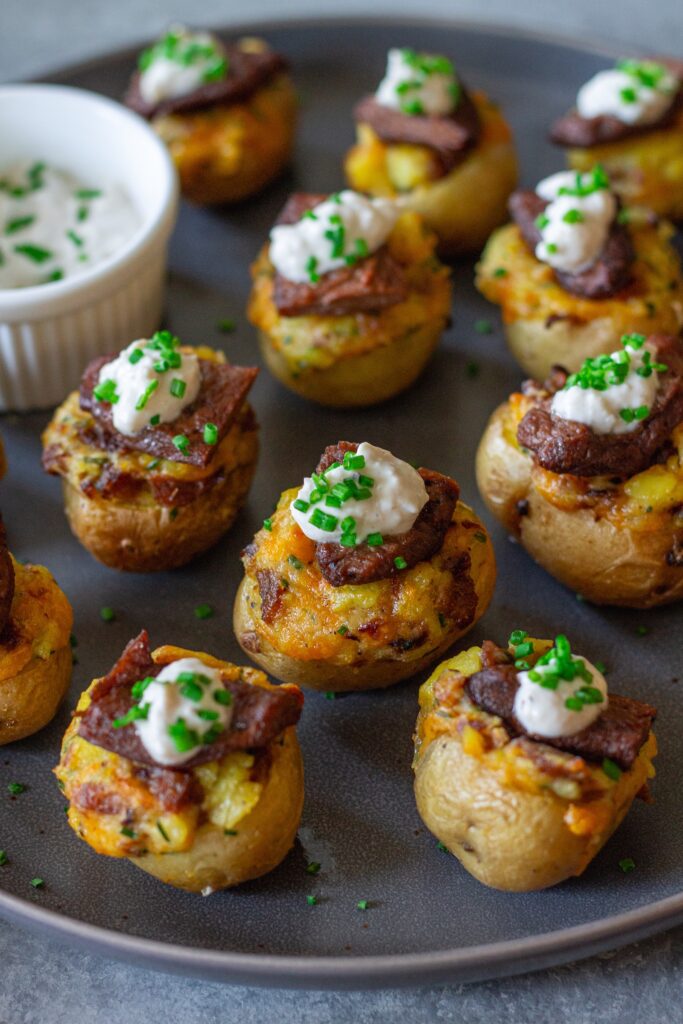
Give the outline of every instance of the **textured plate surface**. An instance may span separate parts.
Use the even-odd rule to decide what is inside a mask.
[[[586,657],[605,660],[613,688],[658,704],[660,753],[654,805],[639,804],[583,877],[540,894],[510,895],[486,890],[437,847],[417,816],[412,795],[411,744],[418,679],[384,692],[329,700],[309,694],[300,730],[306,765],[307,797],[299,844],[277,871],[260,881],[205,899],[166,888],[127,863],[97,856],[66,827],[61,795],[50,774],[71,707],[89,680],[109,667],[127,640],[144,625],[155,643],[169,642],[244,661],[232,634],[229,609],[241,572],[239,553],[284,488],[303,478],[325,444],[341,438],[372,441],[459,479],[465,498],[481,509],[473,478],[473,453],[490,411],[519,383],[520,374],[504,347],[496,311],[475,294],[470,262],[456,266],[454,320],[431,366],[411,392],[381,407],[359,413],[322,411],[288,394],[263,372],[253,397],[262,428],[262,454],[249,505],[226,540],[185,570],[154,577],[120,575],[96,564],[71,537],[63,516],[59,484],[41,473],[39,435],[46,416],[6,417],[0,426],[11,464],[0,494],[13,552],[51,568],[75,605],[78,660],[69,699],[49,729],[0,752],[0,844],[11,861],[0,869],[0,912],[21,924],[147,965],[245,983],[348,987],[490,977],[568,960],[644,935],[683,919],[680,779],[683,775],[680,607],[647,614],[589,607],[550,578],[493,526],[500,578],[493,606],[467,641],[504,637],[517,626],[544,637],[565,630]],[[259,198],[235,210],[205,211],[184,206],[173,240],[167,322],[184,340],[223,346],[230,359],[247,364],[256,360],[254,337],[243,313],[249,284],[248,267],[286,195],[292,189],[333,190],[341,185],[340,160],[353,135],[350,107],[381,75],[387,46],[402,44],[455,55],[464,78],[501,102],[515,129],[525,179],[529,184],[560,166],[560,155],[543,141],[548,121],[567,106],[578,85],[605,62],[602,57],[563,44],[457,26],[307,23],[273,28],[267,34],[273,45],[290,56],[302,97],[302,124],[293,172]],[[58,75],[56,79],[116,96],[122,93],[134,56],[128,52]],[[198,622],[192,610],[205,601],[216,607],[215,617]],[[237,319],[237,332],[221,336],[215,325],[224,316]],[[98,615],[102,605],[114,607],[117,621],[105,625]],[[628,855],[638,869],[625,876],[617,864]],[[307,858],[323,864],[317,877],[304,872]],[[11,780],[28,786],[18,798],[6,791]],[[481,317],[494,324],[491,335],[474,330]],[[44,877],[44,889],[28,886],[34,876]],[[359,898],[371,901],[365,914],[355,908]],[[320,899],[314,908],[305,903],[311,892]]]

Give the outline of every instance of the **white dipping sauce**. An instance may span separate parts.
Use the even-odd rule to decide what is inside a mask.
[[[434,58],[403,49],[393,48],[388,53],[386,73],[375,94],[375,99],[383,106],[409,113],[431,116],[442,116],[450,114],[456,108],[459,92],[458,80],[454,73],[446,73],[435,70],[425,70],[419,67],[421,57],[426,60],[426,68]],[[451,64],[443,58],[436,58],[437,62],[442,61],[446,67]]]
[[[0,289],[29,287],[80,275],[114,255],[126,245],[139,227],[139,217],[127,195],[117,186],[102,189],[90,188],[67,173],[40,163],[12,165],[0,173]]]
[[[216,37],[206,32],[193,33],[181,26],[171,30],[156,44],[141,55],[143,65],[139,79],[139,89],[142,97],[148,104],[157,104],[165,100],[187,95],[209,82],[225,79],[227,72],[224,47]]]
[[[598,257],[605,243],[617,209],[615,196],[606,188],[597,189],[586,195],[559,195],[561,188],[575,188],[577,172],[567,171],[554,174],[538,183],[535,193],[550,202],[542,216],[543,226],[539,225],[541,239],[535,249],[535,257],[556,269],[568,273],[577,273],[591,266]],[[589,181],[590,175],[584,175],[582,180]]]
[[[100,371],[98,384],[111,381],[115,384],[115,399],[111,401],[113,426],[121,433],[130,436],[138,433],[150,424],[151,419],[156,423],[171,422],[179,416],[183,409],[194,401],[200,390],[201,380],[198,356],[193,353],[179,353],[180,365],[173,368],[161,369],[162,352],[148,347],[148,339],[138,339],[125,348],[116,359],[104,365]]]
[[[627,421],[620,414],[622,410],[631,409],[651,408],[658,386],[658,374],[654,371],[647,376],[638,375],[637,370],[643,367],[643,351],[626,345],[623,350],[611,353],[611,358],[619,362],[629,361],[629,372],[621,384],[611,384],[604,390],[584,388],[577,384],[572,384],[555,393],[550,406],[553,415],[585,424],[597,434],[624,434],[637,429],[641,421],[640,417]]]
[[[526,732],[545,737],[556,737],[573,735],[590,726],[608,706],[607,685],[605,678],[588,660],[579,656],[574,656],[575,660],[582,662],[593,677],[589,684],[579,677],[571,681],[561,680],[556,689],[549,689],[530,679],[527,671],[518,672],[517,679],[519,684],[514,703],[514,714]],[[581,710],[573,710],[566,707],[566,700],[572,697],[576,690],[587,685],[597,688],[605,699],[599,703],[586,703]],[[552,661],[547,665],[536,666],[535,671],[542,675],[552,671],[557,663]]]
[[[581,117],[590,118],[601,116],[613,116],[628,125],[647,125],[659,120],[671,104],[678,85],[676,78],[663,68],[661,77],[655,87],[644,85],[637,77],[621,69],[616,68],[599,72],[581,87],[577,95],[576,106]]]
[[[216,701],[215,694],[226,692],[219,671],[208,667],[197,658],[182,658],[164,667],[154,681],[147,686],[139,702],[141,707],[148,707],[146,718],[136,719],[134,723],[137,734],[153,760],[162,765],[179,766],[192,758],[206,733],[215,726],[225,730],[232,719],[232,706]],[[198,735],[200,743],[188,750],[179,751],[168,730],[181,719],[188,728]],[[192,675],[199,699],[193,699],[180,691],[188,682],[177,678],[183,674]],[[208,713],[204,718],[199,712]]]
[[[345,190],[314,207],[295,224],[274,226],[270,234],[270,258],[277,271],[290,281],[314,283],[318,277],[330,271],[341,268],[374,252],[384,244],[395,224],[400,211],[389,199],[372,199],[350,190]]]
[[[324,475],[329,491],[325,491],[321,500],[311,505],[304,512],[290,504],[291,514],[306,536],[317,543],[340,542],[343,535],[352,531],[342,529],[342,523],[349,517],[356,521],[353,531],[357,543],[362,543],[373,534],[386,536],[404,533],[411,528],[429,498],[422,476],[411,466],[385,450],[363,441],[358,447],[357,454],[366,460],[364,466],[357,470],[346,469],[342,466],[326,471]],[[371,496],[361,501],[350,497],[339,508],[326,505],[325,497],[333,487],[351,478],[358,487],[365,487],[371,491]],[[295,500],[308,504],[318,484],[307,476]],[[310,521],[316,510],[334,519],[336,524],[328,523],[329,529],[319,527]],[[367,477],[374,482],[367,488],[360,477]]]

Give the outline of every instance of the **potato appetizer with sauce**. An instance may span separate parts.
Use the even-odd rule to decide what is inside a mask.
[[[609,693],[603,673],[586,659],[573,654],[566,636],[560,635],[553,641],[531,639],[524,630],[514,631],[505,650],[488,640],[441,664],[420,689],[414,754],[415,792],[418,810],[428,828],[477,880],[490,887],[513,892],[537,891],[582,874],[622,821],[636,796],[645,794],[657,748],[651,728],[656,712],[652,706]]]
[[[615,189],[626,204],[645,207],[660,215],[679,220],[683,218],[683,62],[668,60],[658,61],[629,59],[621,61],[613,68],[600,71],[579,89],[574,109],[554,123],[550,133],[551,141],[566,148],[568,164],[576,171],[586,172],[596,163],[602,164],[609,175]]]
[[[31,735],[41,729],[52,720],[69,687],[72,669],[71,634],[73,615],[69,602],[47,569],[42,566],[18,563],[7,550],[4,528],[0,521],[0,746]]]
[[[176,27],[139,56],[139,69],[133,76],[125,100],[128,106],[147,119],[169,150],[178,171],[183,194],[192,202],[203,204],[235,203],[260,191],[282,172],[291,157],[299,102],[284,59],[258,38],[244,38],[225,46],[215,35]]]
[[[386,74],[375,93],[361,100],[354,113],[357,124],[357,142],[346,156],[345,169],[349,186],[364,193],[397,200],[402,209],[418,212],[439,237],[439,250],[448,257],[479,251],[493,229],[505,220],[507,199],[517,183],[518,167],[510,127],[499,110],[482,91],[470,95],[446,57],[421,54],[409,49],[389,50]]]
[[[544,379],[556,363],[576,372],[586,358],[598,356],[620,335],[628,331],[678,333],[683,323],[683,282],[679,260],[671,241],[674,232],[671,224],[621,207],[603,170],[597,167],[587,174],[560,172],[539,183],[534,191],[515,192],[509,205],[515,222],[494,232],[477,267],[476,286],[485,297],[501,306],[505,332],[510,350],[524,370],[538,379]]]
[[[624,335],[620,350],[588,361],[576,375],[557,368],[544,386],[530,380],[493,414],[478,448],[476,467],[479,489],[490,510],[543,568],[592,603],[650,608],[683,598],[683,345],[677,337]]]
[[[257,424],[246,399],[258,370],[227,364],[222,353],[209,348],[185,346],[168,331],[159,331],[150,339],[137,339],[118,354],[97,358],[86,368],[79,392],[72,393],[55,413],[43,436],[43,469],[62,478],[67,518],[75,535],[98,560],[113,568],[141,573],[178,567],[214,544],[229,529],[245,501],[255,469],[258,450]]]
[[[490,539],[478,518],[459,498],[459,487],[452,479],[427,469],[416,469],[384,450],[367,443],[340,442],[326,449],[315,471],[299,488],[283,492],[276,510],[243,553],[245,575],[234,603],[234,629],[243,650],[276,678],[323,691],[363,690],[389,686],[418,672],[436,660],[483,615],[492,595],[495,579],[495,559]]]
[[[294,843],[303,805],[303,768],[295,730],[304,699],[297,687],[273,687],[259,670],[234,666],[211,656],[166,645],[151,652],[145,631],[129,643],[110,673],[94,681],[82,695],[64,738],[56,777],[69,802],[68,821],[73,830],[99,854],[123,858],[167,884],[204,895],[269,873],[282,861]]]
[[[272,374],[293,392],[324,405],[343,407],[367,406],[388,399],[409,387],[423,371],[450,319],[451,288],[449,271],[435,256],[436,237],[416,214],[403,214],[388,200],[370,200],[349,190],[330,196],[302,193],[290,197],[252,269],[254,282],[247,314],[258,331],[262,355]]]

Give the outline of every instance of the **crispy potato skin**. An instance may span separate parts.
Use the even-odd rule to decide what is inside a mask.
[[[569,167],[583,172],[590,170],[597,162],[604,166],[616,191],[620,193],[626,204],[643,206],[673,220],[683,220],[683,110],[673,124],[662,130],[648,132],[640,137],[630,138],[608,144],[581,149],[572,147],[566,151]]]
[[[541,381],[546,378],[553,364],[561,364],[571,371],[577,371],[584,360],[610,350],[615,339],[630,331],[645,333],[659,332],[677,334],[683,324],[683,279],[677,254],[671,243],[674,228],[665,221],[655,226],[634,223],[631,228],[635,251],[634,283],[614,298],[599,300],[584,299],[566,292],[556,281],[552,269],[530,253],[516,225],[510,223],[494,232],[485,249],[476,271],[476,286],[487,299],[500,305],[508,344],[514,357],[529,375]]]
[[[245,653],[276,678],[319,691],[349,691],[388,687],[431,665],[479,620],[490,602],[495,582],[495,557],[487,532],[473,511],[459,501],[441,552],[395,578],[357,586],[332,587],[324,580],[314,560],[314,546],[294,522],[289,511],[289,503],[296,495],[296,489],[282,494],[270,534],[261,530],[256,539],[259,549],[249,561],[235,601],[232,626]],[[436,605],[443,597],[451,578],[440,568],[444,553],[468,552],[472,561],[471,573],[477,596],[475,619],[464,629],[438,612]],[[289,582],[279,612],[270,623],[263,622],[257,572],[266,569]],[[415,636],[416,644],[404,651],[400,646],[400,637]],[[290,553],[304,563],[303,568],[292,570]]]
[[[516,443],[516,429],[525,409],[523,396],[517,395],[494,411],[479,446],[476,458],[476,471],[479,490],[490,511],[522,544],[534,559],[561,582],[593,603],[640,608],[656,607],[683,598],[683,568],[671,556],[677,540],[683,543],[683,521],[678,513],[683,497],[683,427],[678,427],[671,438],[678,451],[662,466],[654,466],[617,486],[590,479],[553,474],[538,468]],[[602,497],[588,494],[594,484],[602,488]]]
[[[189,201],[200,205],[236,203],[260,191],[280,174],[290,160],[296,125],[298,102],[294,86],[289,76],[283,73],[276,76],[243,102],[190,113],[166,115],[153,119],[152,126],[168,147],[179,174],[182,192]]]
[[[69,801],[68,824],[98,853],[128,860],[167,884],[193,892],[228,888],[267,873],[277,866],[293,845],[303,806],[303,766],[295,728],[288,728],[257,758],[242,750],[192,770],[204,793],[202,804],[191,804],[175,812],[166,811],[135,772],[131,761],[95,746],[78,735],[78,718],[74,718],[64,737],[59,765],[54,770]],[[162,665],[182,657],[197,657],[212,667],[218,667],[256,686],[271,687],[263,673],[249,668],[240,669],[208,655],[164,646],[153,652],[154,660]],[[97,791],[101,801],[99,808],[84,807],[79,795],[85,789]],[[78,702],[78,712],[86,709],[94,681]],[[120,830],[127,825],[128,835]]]
[[[265,246],[252,267],[253,286],[247,316],[258,330],[261,352],[270,370],[285,386],[306,398],[327,406],[352,407],[371,405],[398,394],[413,383],[425,367],[450,319],[451,290],[450,273],[435,257],[436,238],[416,214],[402,214],[387,242],[391,254],[403,268],[409,285],[409,294],[404,301],[377,313],[361,313],[353,315],[284,317],[279,314],[273,300],[274,269]]]
[[[462,163],[440,178],[431,153],[426,146],[384,143],[366,123],[357,126],[357,144],[347,153],[345,171],[350,187],[377,196],[398,197],[403,208],[419,213],[439,237],[439,251],[445,256],[455,256],[479,251],[493,229],[505,221],[508,198],[518,180],[518,167],[510,128],[497,107],[481,92],[472,96],[482,122],[482,137]]]
[[[147,572],[166,570],[181,566],[217,542],[232,525],[245,501],[254,475],[258,454],[258,435],[251,412],[246,405],[220,443],[208,467],[203,468],[169,460],[160,460],[141,452],[106,452],[87,443],[81,435],[92,421],[91,415],[80,408],[78,393],[74,391],[56,411],[43,436],[43,447],[59,449],[58,471],[62,479],[66,515],[73,533],[92,555],[107,566],[124,571]],[[187,503],[172,507],[156,502],[149,482],[152,470],[179,482],[199,482],[214,475],[219,477],[215,484]],[[100,476],[112,467],[142,482],[142,488],[128,497],[85,494],[82,486],[94,484],[95,490]],[[201,346],[195,350],[201,357],[224,361],[222,353]]]
[[[73,622],[71,605],[46,568],[40,566],[19,564],[13,560],[15,572],[15,592],[9,625],[0,644],[0,746],[33,734],[51,721],[68,689],[72,670],[72,655],[69,640]]]
[[[459,686],[480,667],[480,649],[475,647],[440,665],[420,690],[420,710],[416,726],[415,793],[418,810],[426,825],[474,877],[487,886],[506,891],[521,892],[543,889],[582,873],[626,815],[636,794],[654,773],[651,762],[656,753],[656,741],[652,732],[631,768],[613,782],[597,766],[539,744],[533,745],[550,754],[555,765],[564,770],[564,776],[546,773],[542,764],[535,764],[516,743],[501,737],[500,720],[481,711],[470,711],[459,700]],[[445,704],[437,698],[450,671],[453,682]],[[468,723],[476,718],[478,732]]]

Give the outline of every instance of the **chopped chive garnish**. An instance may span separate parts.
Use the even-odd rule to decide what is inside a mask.
[[[135,410],[140,411],[144,409],[153,392],[159,387],[159,380],[153,380],[148,384],[143,393],[138,399],[135,405]]]
[[[313,861],[308,863],[305,869],[306,873],[316,875],[321,869],[321,863]]]
[[[197,619],[204,620],[213,616],[214,610],[212,606],[206,602],[195,607],[194,614]]]
[[[53,252],[37,245],[25,244],[13,246],[14,252],[25,257],[35,263],[41,264],[54,257]]]
[[[173,445],[183,454],[187,454],[190,444],[189,440],[186,435],[178,434],[173,437],[172,440]]]
[[[471,378],[475,378],[479,374],[480,370],[479,364],[473,361],[469,361],[465,367],[467,376]]]
[[[268,531],[272,531],[272,519],[268,518],[266,518],[263,522],[263,528]]]
[[[74,192],[75,199],[84,200],[89,200],[100,197],[102,194],[102,190],[92,189],[79,189]]]
[[[316,896],[312,895],[307,895],[306,899],[308,906],[314,906],[316,905],[318,901]]]
[[[394,558],[394,565],[398,570],[402,570],[407,568],[407,562],[403,556],[398,556]]]
[[[324,696],[326,700],[332,700],[336,699],[336,693],[333,691],[325,691]]]
[[[9,859],[5,851],[4,850],[0,850],[0,866],[7,864]]]
[[[508,275],[508,271],[505,267],[497,267],[493,272],[493,276],[496,278],[501,278]]]
[[[441,841],[437,841],[436,846],[439,851],[444,852],[449,852],[447,846]]]
[[[358,910],[364,911],[368,909],[369,903],[368,899],[363,899],[358,901],[356,905]]]
[[[217,425],[211,422],[207,422],[204,426],[203,431],[203,440],[206,445],[215,445],[218,441],[218,430]]]
[[[128,358],[129,363],[133,365],[137,364],[143,357],[144,353],[141,348],[135,348],[130,354]]]
[[[336,631],[339,635],[344,636],[349,632],[349,626],[345,624],[341,626]]]
[[[366,543],[370,546],[380,546],[384,543],[382,533],[376,532],[368,535],[366,539]]]
[[[10,235],[32,225],[35,221],[35,215],[28,215],[21,217],[15,218],[7,222],[5,229],[5,234]]]
[[[70,229],[66,231],[66,235],[69,239],[76,247],[81,248],[84,243],[83,239],[74,231]]]
[[[29,884],[35,889],[44,887],[44,881],[41,877],[36,877],[31,880]]]
[[[100,617],[102,621],[106,622],[110,622],[114,621],[116,617],[113,609],[109,606],[103,606],[100,610]]]
[[[620,868],[624,873],[628,873],[634,870],[636,866],[635,862],[633,858],[627,857],[628,858],[623,858],[618,862]]]
[[[228,318],[223,318],[217,322],[217,328],[220,332],[225,333],[231,333],[235,331],[236,327],[236,323],[234,319]]]
[[[299,558],[292,554],[288,555],[288,561],[295,569],[299,570],[303,568],[303,564]]]
[[[128,826],[124,826],[120,829],[120,833],[128,838],[132,839],[136,838],[136,834],[134,830]]]
[[[227,828],[229,829],[224,829],[224,835],[229,836],[234,836],[238,835],[238,831],[239,830]]]
[[[475,322],[474,326],[476,332],[480,334],[489,334],[493,332],[493,326],[490,320],[486,319],[480,319]]]
[[[105,379],[98,384],[93,390],[93,395],[97,401],[115,404],[119,399],[116,389],[116,382],[112,379]]]
[[[16,782],[12,782],[7,785],[8,790],[11,795],[18,795],[24,792],[26,788],[24,784]]]
[[[223,706],[228,706],[232,704],[232,695],[228,690],[222,689],[220,690],[214,691],[213,695],[215,702]]]
[[[169,836],[166,830],[160,821],[157,821],[156,825],[158,830],[166,842],[170,842]]]
[[[156,426],[160,423],[161,419],[160,414],[154,414],[150,419],[150,426]],[[158,465],[161,460],[155,460],[155,465]],[[147,467],[152,469],[152,463]]]
[[[620,778],[622,773],[620,768],[615,762],[608,758],[604,758],[602,762],[602,770],[611,780],[616,781]]]
[[[173,378],[170,387],[170,392],[173,397],[180,398],[184,396],[187,386],[185,381],[179,378]]]

